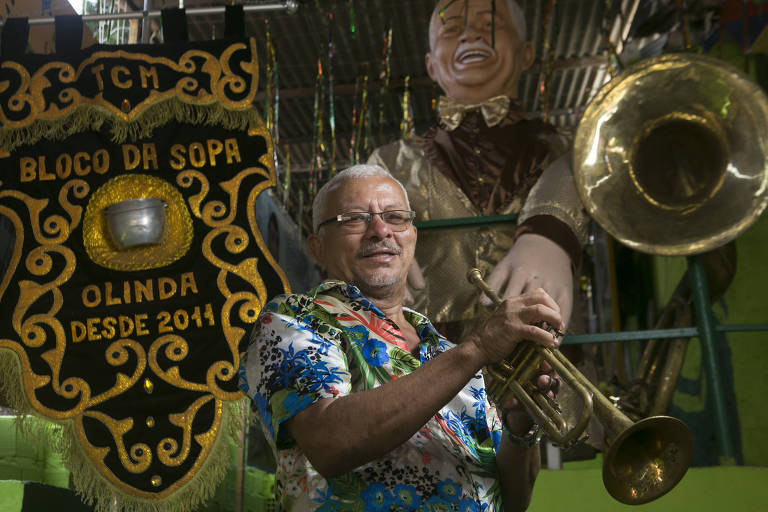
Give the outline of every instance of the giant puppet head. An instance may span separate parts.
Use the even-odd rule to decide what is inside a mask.
[[[534,57],[534,46],[525,40],[525,21],[521,10],[514,0],[440,0],[432,13],[429,30],[430,51],[426,56],[426,65],[429,76],[440,85],[446,95],[462,103],[477,103],[501,95],[516,98],[519,75],[532,64]]]

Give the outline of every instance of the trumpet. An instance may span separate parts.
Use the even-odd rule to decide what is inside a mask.
[[[557,349],[550,349],[529,341],[522,341],[515,348],[507,360],[486,367],[487,391],[490,400],[498,406],[512,397],[520,401],[543,429],[549,440],[565,448],[580,438],[593,415],[614,436],[603,456],[603,484],[613,498],[625,504],[642,504],[656,499],[669,491],[682,479],[691,463],[693,448],[692,436],[687,426],[678,419],[667,416],[654,416],[634,422],[626,416],[605,396]],[[572,426],[568,425],[557,405],[535,387],[531,380],[538,371],[542,361],[546,361],[573,390],[582,402],[582,411]],[[484,293],[497,306],[503,302],[484,282],[480,270],[473,268],[467,272],[467,279]]]

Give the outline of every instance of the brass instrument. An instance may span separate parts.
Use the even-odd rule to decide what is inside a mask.
[[[566,446],[578,439],[586,428],[589,418],[593,415],[615,436],[605,452],[603,459],[603,482],[610,495],[624,504],[643,504],[658,498],[673,488],[685,474],[692,460],[693,444],[689,429],[678,419],[666,416],[656,416],[634,422],[627,417],[607,398],[557,349],[549,349],[529,341],[524,341],[518,344],[508,360],[486,367],[488,397],[497,405],[513,396],[525,405],[551,441]],[[548,362],[564,382],[568,384],[583,401],[582,413],[573,426],[568,426],[557,408],[531,381],[538,371],[542,360]],[[468,280],[483,291],[498,307],[502,302],[496,293],[487,286],[478,269],[470,269],[467,275]]]
[[[642,252],[661,255],[688,255],[701,253],[720,246],[734,239],[758,218],[768,203],[768,99],[760,86],[739,70],[717,59],[696,54],[669,54],[645,60],[629,68],[605,85],[586,109],[578,126],[574,142],[573,169],[577,190],[588,213],[602,228],[624,245]]]
[[[574,139],[573,170],[577,190],[590,216],[619,242],[638,251],[660,255],[693,255],[724,247],[757,220],[768,204],[768,96],[747,74],[719,60],[695,54],[669,54],[645,60],[629,68],[604,86],[585,110]],[[635,417],[664,412],[669,404],[681,370],[688,342],[687,338],[661,342],[653,339],[647,344],[632,387],[618,405]],[[657,327],[691,324],[690,293],[686,282],[681,282]],[[714,287],[725,290],[734,271],[724,254],[712,254],[716,268]]]
[[[664,340],[650,339],[645,347],[635,371],[634,380],[627,389],[620,392],[620,399],[617,405],[632,419],[665,413],[670,405],[684,361],[689,340],[685,338]],[[734,241],[702,255],[702,260],[707,278],[710,302],[716,300],[723,295],[735,276],[736,264],[736,249]],[[654,328],[661,329],[688,326],[693,322],[690,279],[687,271],[682,277],[665,307],[662,311]]]

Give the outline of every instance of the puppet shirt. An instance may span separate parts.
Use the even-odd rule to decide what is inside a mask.
[[[283,426],[284,422],[320,399],[339,397],[373,388],[416,370],[427,361],[454,346],[439,334],[424,316],[406,308],[405,315],[421,339],[418,358],[410,353],[399,328],[354,287],[337,281],[328,281],[303,295],[283,295],[270,302],[261,313],[241,368],[242,388],[257,406],[261,426],[274,451],[277,462],[276,491],[284,510],[501,510],[496,458],[501,426],[496,410],[488,404],[482,372],[477,373],[459,393],[406,442],[385,456],[341,476],[327,480],[317,472]]]

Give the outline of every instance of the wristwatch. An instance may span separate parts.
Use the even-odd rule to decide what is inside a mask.
[[[508,439],[520,447],[529,448],[539,444],[544,434],[544,430],[538,424],[534,423],[528,432],[524,436],[520,436],[513,434],[507,429],[506,425],[502,421],[502,431]]]

